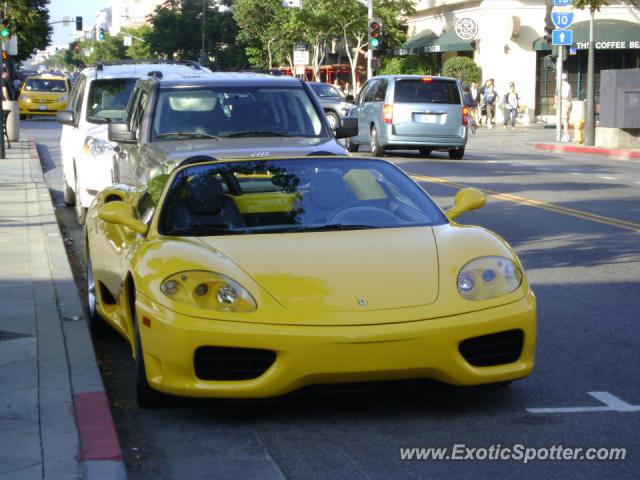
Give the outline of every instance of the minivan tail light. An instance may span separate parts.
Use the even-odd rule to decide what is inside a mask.
[[[383,109],[383,120],[385,124],[391,124],[393,121],[393,105],[391,104],[384,104]]]
[[[423,83],[429,83],[433,81],[433,78],[431,77],[423,77],[422,80]]]
[[[463,126],[468,126],[469,124],[469,117],[470,111],[469,107],[466,106],[462,108],[462,120]]]

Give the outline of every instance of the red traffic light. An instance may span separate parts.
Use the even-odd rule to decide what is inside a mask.
[[[5,61],[8,59],[8,55],[7,51],[3,50],[2,53],[2,60]]]

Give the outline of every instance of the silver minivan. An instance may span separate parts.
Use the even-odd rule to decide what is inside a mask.
[[[348,116],[358,118],[358,135],[347,139],[347,149],[352,152],[357,151],[360,144],[369,144],[373,156],[383,156],[386,150],[401,149],[405,150],[418,149],[422,155],[428,155],[434,150],[448,151],[450,159],[463,159],[468,136],[469,110],[464,106],[462,90],[458,81],[452,78],[412,75],[387,75],[374,77],[367,81],[358,94],[355,107],[351,110]]]

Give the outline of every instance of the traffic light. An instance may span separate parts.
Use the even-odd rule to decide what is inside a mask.
[[[381,50],[382,30],[382,22],[378,19],[369,19],[368,42],[369,48],[373,50]]]
[[[3,50],[2,51],[2,61],[7,61],[8,59],[8,55],[7,51]]]
[[[0,21],[0,39],[5,40],[10,38],[12,34],[12,25],[11,18],[9,17],[3,17]]]
[[[80,53],[81,47],[79,43],[74,46],[74,49],[76,53]]]
[[[83,17],[81,16],[76,16],[75,20],[76,26],[76,31],[83,31]]]
[[[98,32],[98,39],[99,41],[103,41],[105,38],[105,30],[104,28],[100,28]]]

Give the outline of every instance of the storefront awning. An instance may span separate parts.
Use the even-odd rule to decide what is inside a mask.
[[[428,53],[441,52],[475,51],[475,42],[463,40],[458,37],[454,29],[450,29],[438,36],[432,30],[425,30],[412,37],[399,49],[393,52],[397,55],[420,54]]]
[[[627,21],[607,19],[598,19],[594,21],[594,43],[595,49],[601,50],[616,49],[640,49],[640,24]],[[570,27],[573,32],[573,42],[572,47],[581,50],[585,50],[589,48],[589,21],[583,21],[575,24]],[[551,50],[551,46],[541,37],[533,43],[534,50]]]

